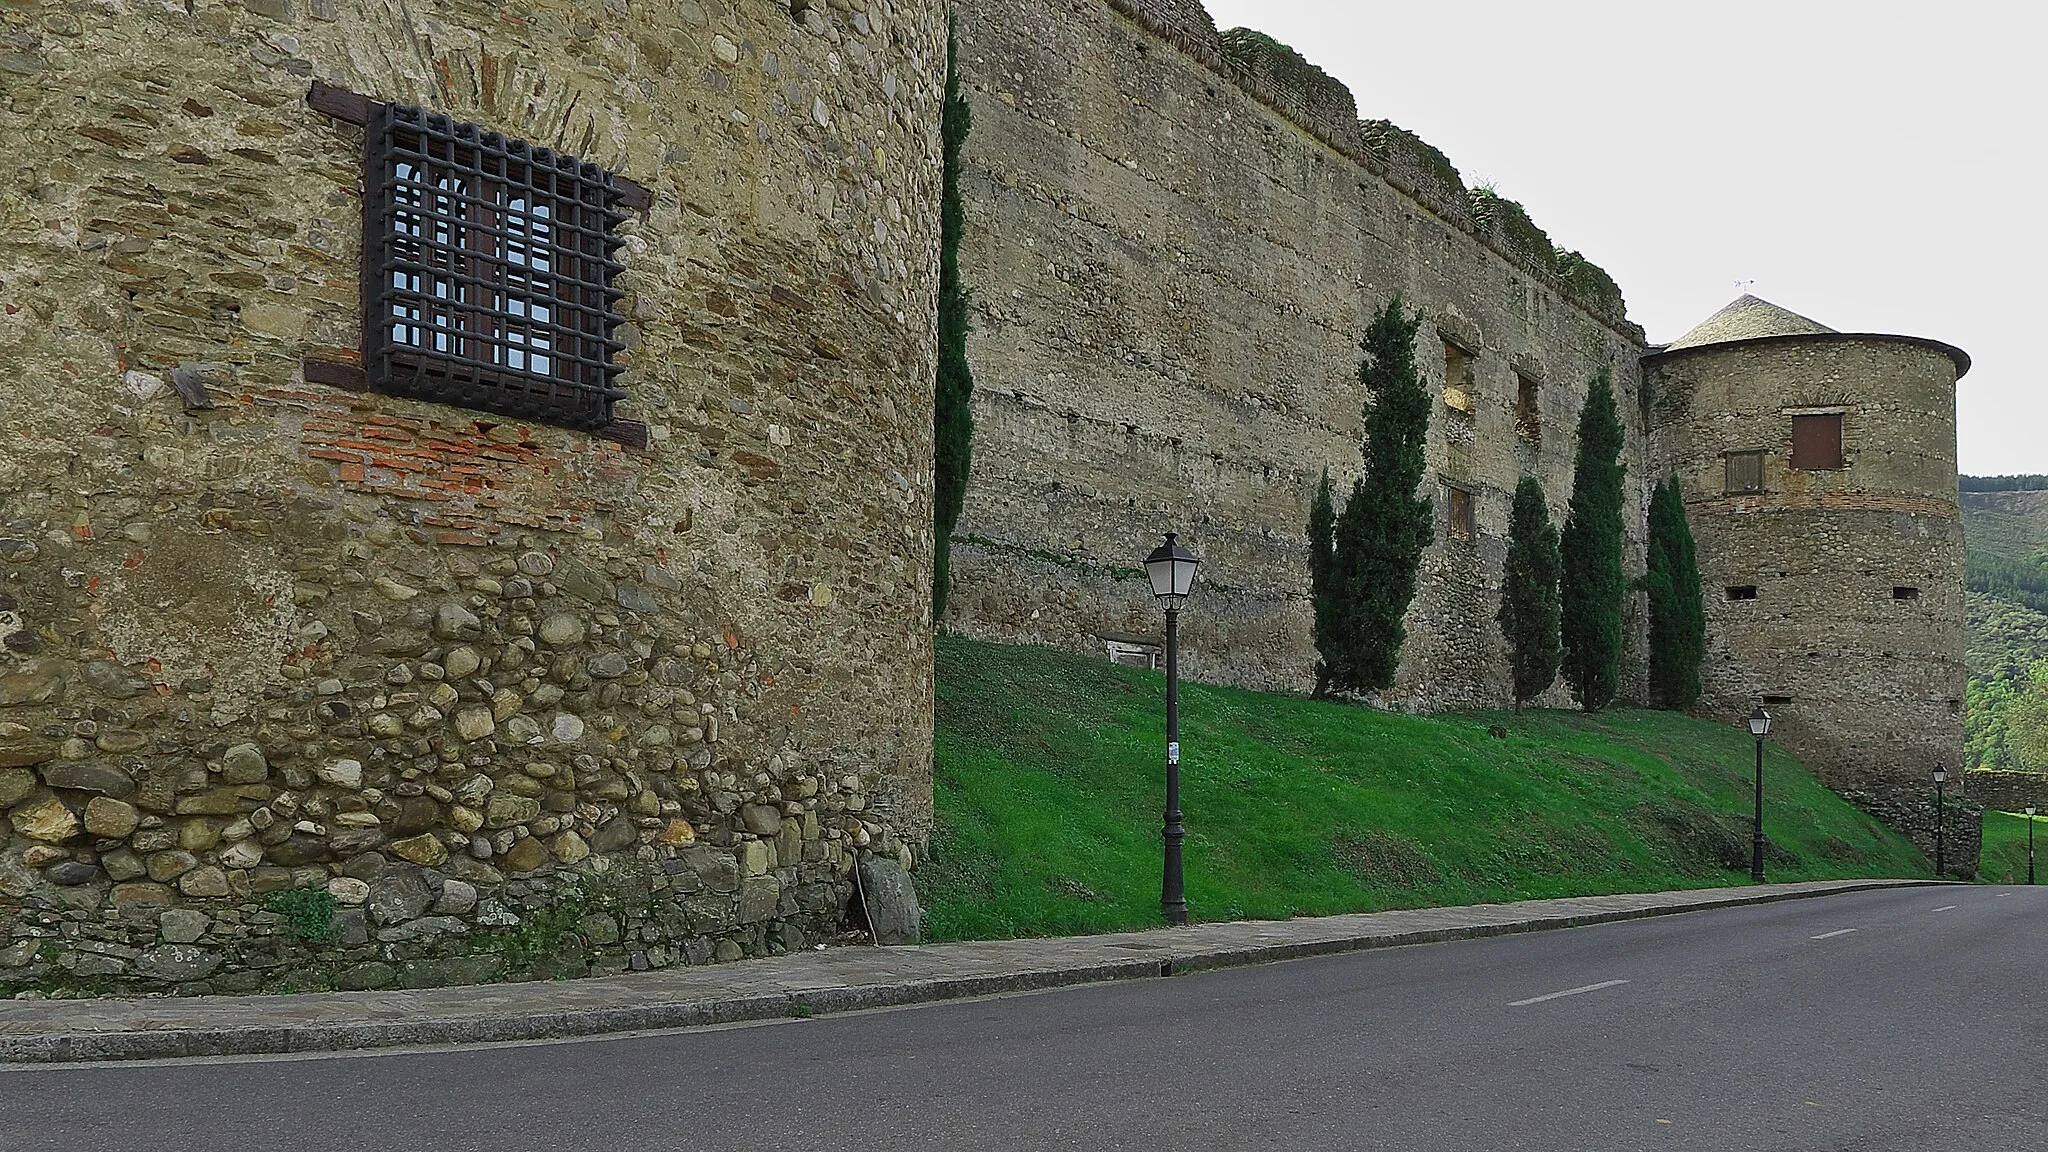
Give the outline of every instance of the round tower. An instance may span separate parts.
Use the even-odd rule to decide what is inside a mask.
[[[838,931],[860,867],[908,866],[929,822],[932,707],[931,490],[939,145],[947,15],[938,0],[882,4],[515,1],[496,19],[449,0],[249,0],[12,14],[0,127],[24,193],[0,205],[0,402],[8,437],[0,456],[0,994],[85,980],[134,990],[247,991],[274,985],[368,987],[667,966],[791,950]],[[492,943],[551,923],[541,955]]]
[[[1645,400],[1662,470],[1680,477],[1699,550],[1709,645],[1702,672],[1705,707],[1733,722],[1761,703],[1777,720],[1773,734],[1842,794],[1931,846],[1934,768],[1957,771],[1964,739],[1963,539],[1958,500],[1955,382],[1970,366],[1965,352],[1939,341],[1898,335],[1842,333],[1751,296],[1742,296],[1680,339],[1645,357]],[[1960,865],[1975,862],[1974,834],[1961,843],[1952,830],[1947,859]]]

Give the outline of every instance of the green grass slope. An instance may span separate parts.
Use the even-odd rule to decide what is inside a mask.
[[[1552,711],[1424,717],[1190,683],[1183,687],[1182,728],[1187,894],[1195,920],[1260,918],[1740,883],[1747,878],[1751,743],[1746,731],[1663,712],[1616,710],[1594,716]],[[1157,924],[1163,774],[1163,676],[1045,649],[992,645],[947,638],[939,643],[935,783],[939,827],[918,877],[933,938],[958,939],[1103,932]],[[1773,880],[1926,875],[1929,863],[1901,838],[1830,793],[1787,755],[1772,748],[1765,763]]]
[[[1983,818],[1980,864],[1977,877],[1980,882],[1998,884],[2025,883],[2027,878],[2027,826],[2029,818],[2023,814],[1986,811]],[[2048,871],[2048,815],[2036,815],[2034,832],[2037,879],[2048,880],[2041,872]]]

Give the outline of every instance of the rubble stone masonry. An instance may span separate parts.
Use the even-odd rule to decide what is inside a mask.
[[[914,865],[932,824],[932,444],[941,99],[948,6],[935,0],[0,0],[0,993],[383,987],[652,968],[797,949],[842,932],[861,869]],[[1564,516],[1579,412],[1594,375],[1612,373],[1627,430],[1628,567],[1642,571],[1646,495],[1664,469],[1684,477],[1709,585],[1757,584],[1757,601],[1710,600],[1709,702],[1731,718],[1760,693],[1786,697],[1781,733],[1837,786],[1911,830],[1921,773],[1961,749],[1961,549],[1954,462],[1954,362],[1929,342],[1834,335],[1650,353],[1612,283],[1408,132],[1359,116],[1347,89],[1265,36],[1216,30],[1198,0],[957,0],[961,73],[975,112],[964,181],[977,428],[948,625],[970,635],[1091,650],[1160,630],[1138,559],[1172,529],[1203,557],[1203,581],[1183,622],[1185,671],[1199,679],[1286,690],[1312,684],[1305,519],[1324,469],[1343,493],[1361,467],[1360,336],[1395,293],[1425,317],[1417,353],[1436,403],[1423,492],[1438,508],[1391,705],[1414,708],[1505,706],[1511,685],[1495,616],[1513,488],[1532,473]],[[361,391],[365,131],[345,113],[356,99],[409,105],[596,164],[640,189],[621,228],[618,436]],[[1725,433],[1782,457],[1786,411],[1817,404],[1845,411],[1846,470],[1792,474],[1776,459],[1760,493],[1721,490]],[[1644,692],[1641,596],[1632,596],[1624,698]]]
[[[1360,342],[1372,312],[1396,293],[1425,316],[1417,357],[1434,393],[1446,389],[1444,340],[1475,356],[1466,402],[1436,404],[1423,494],[1438,505],[1437,541],[1426,553],[1392,702],[1408,707],[1499,706],[1511,700],[1505,643],[1494,621],[1513,489],[1524,472],[1541,478],[1560,519],[1570,490],[1577,417],[1594,374],[1612,372],[1628,427],[1629,564],[1640,571],[1648,484],[1637,390],[1641,331],[1569,295],[1557,278],[1474,224],[1463,200],[1428,194],[1402,175],[1407,158],[1365,152],[1351,95],[1327,76],[1290,89],[1299,60],[1244,59],[1244,43],[1225,44],[1198,4],[1163,0],[964,0],[961,63],[976,113],[964,187],[969,227],[963,267],[977,306],[969,350],[977,377],[975,467],[955,545],[950,625],[971,635],[1103,652],[1103,635],[1157,636],[1162,626],[1137,560],[1172,529],[1204,559],[1202,588],[1182,620],[1184,669],[1204,679],[1293,691],[1314,683],[1305,537],[1309,502],[1325,467],[1342,497],[1361,468]],[[1476,496],[1477,539],[1452,539],[1448,492],[1455,485]],[[1640,597],[1635,598],[1625,692],[1642,681]],[[1525,380],[1534,393],[1534,422],[1516,418]]]
[[[938,109],[946,20],[938,0],[803,4],[677,0],[142,0],[127,4],[0,2],[0,413],[0,987],[215,990],[426,983],[651,967],[795,949],[840,930],[857,855],[909,860],[929,827],[932,685],[928,597]],[[308,382],[357,359],[364,130],[308,107],[314,81],[376,100],[412,104],[599,164],[653,193],[625,225],[621,416],[650,426],[644,449],[545,425]]]
[[[1680,476],[1698,546],[1710,640],[1702,673],[1704,707],[1733,723],[1761,702],[1776,718],[1772,739],[1794,750],[1825,782],[1932,846],[1933,768],[1951,772],[1951,795],[1960,798],[1964,716],[1963,539],[1957,488],[1955,392],[1961,353],[1932,341],[1827,332],[1668,351],[1651,357],[1647,387],[1661,464]],[[1841,422],[1839,467],[1795,467],[1792,421],[1800,413],[1836,414]],[[1761,452],[1760,491],[1729,493],[1727,456]],[[1950,859],[1974,861],[1952,838]]]

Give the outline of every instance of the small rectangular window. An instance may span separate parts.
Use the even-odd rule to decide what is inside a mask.
[[[1844,467],[1842,443],[1842,413],[1825,413],[1792,416],[1792,432],[1793,446],[1791,467],[1804,470],[1836,470]]]
[[[1794,702],[1794,697],[1787,695],[1771,695],[1767,694],[1762,697],[1762,703],[1767,708],[1776,708],[1788,706]]]
[[[1540,386],[1536,379],[1517,373],[1516,431],[1523,437],[1532,440],[1541,440],[1540,394]]]
[[[1728,452],[1724,457],[1724,492],[1729,494],[1754,493],[1763,491],[1762,473],[1764,452],[1760,451]]]
[[[1445,367],[1444,402],[1450,408],[1469,415],[1473,413],[1476,390],[1476,357],[1464,348],[1445,339],[1443,345]]]
[[[1476,539],[1476,511],[1474,494],[1466,489],[1447,485],[1448,514],[1447,527],[1447,539],[1470,540]]]
[[[1730,601],[1756,600],[1758,596],[1758,590],[1756,586],[1728,586],[1726,590],[1726,598]]]
[[[1892,593],[1893,599],[1902,601],[1917,600],[1919,596],[1919,588],[1910,586],[1894,586]]]
[[[363,360],[370,387],[388,393],[584,429],[600,429],[612,423],[621,343],[617,251],[626,242],[616,229],[627,219],[613,175],[598,166],[414,107],[375,104],[367,128],[364,267],[365,322]]]

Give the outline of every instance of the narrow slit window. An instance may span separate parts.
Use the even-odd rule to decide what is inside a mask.
[[[1756,586],[1727,586],[1726,591],[1726,598],[1730,601],[1752,601],[1758,599],[1758,590]]]
[[[1541,440],[1540,385],[1535,379],[1517,373],[1517,404],[1515,414],[1516,428],[1518,435],[1531,440]]]
[[[1792,468],[1804,470],[1838,470],[1845,466],[1842,443],[1842,413],[1823,413],[1792,416]]]
[[[1446,533],[1449,539],[1470,541],[1476,538],[1476,505],[1474,495],[1470,490],[1447,485],[1448,513]]]
[[[1476,356],[1464,348],[1445,339],[1443,345],[1445,369],[1444,402],[1448,407],[1468,415],[1473,414],[1476,389]]]
[[[1764,453],[1760,451],[1728,452],[1724,457],[1724,492],[1728,494],[1744,494],[1761,492],[1763,488],[1763,463]]]
[[[1918,587],[1908,586],[1894,586],[1892,590],[1893,600],[1904,601],[1918,600],[1920,594]]]
[[[621,289],[616,288],[623,194],[610,173],[597,166],[413,107],[377,104],[370,114],[366,173],[364,367],[371,387],[387,393],[577,428],[597,430],[613,423],[613,404],[625,395],[617,386]]]

